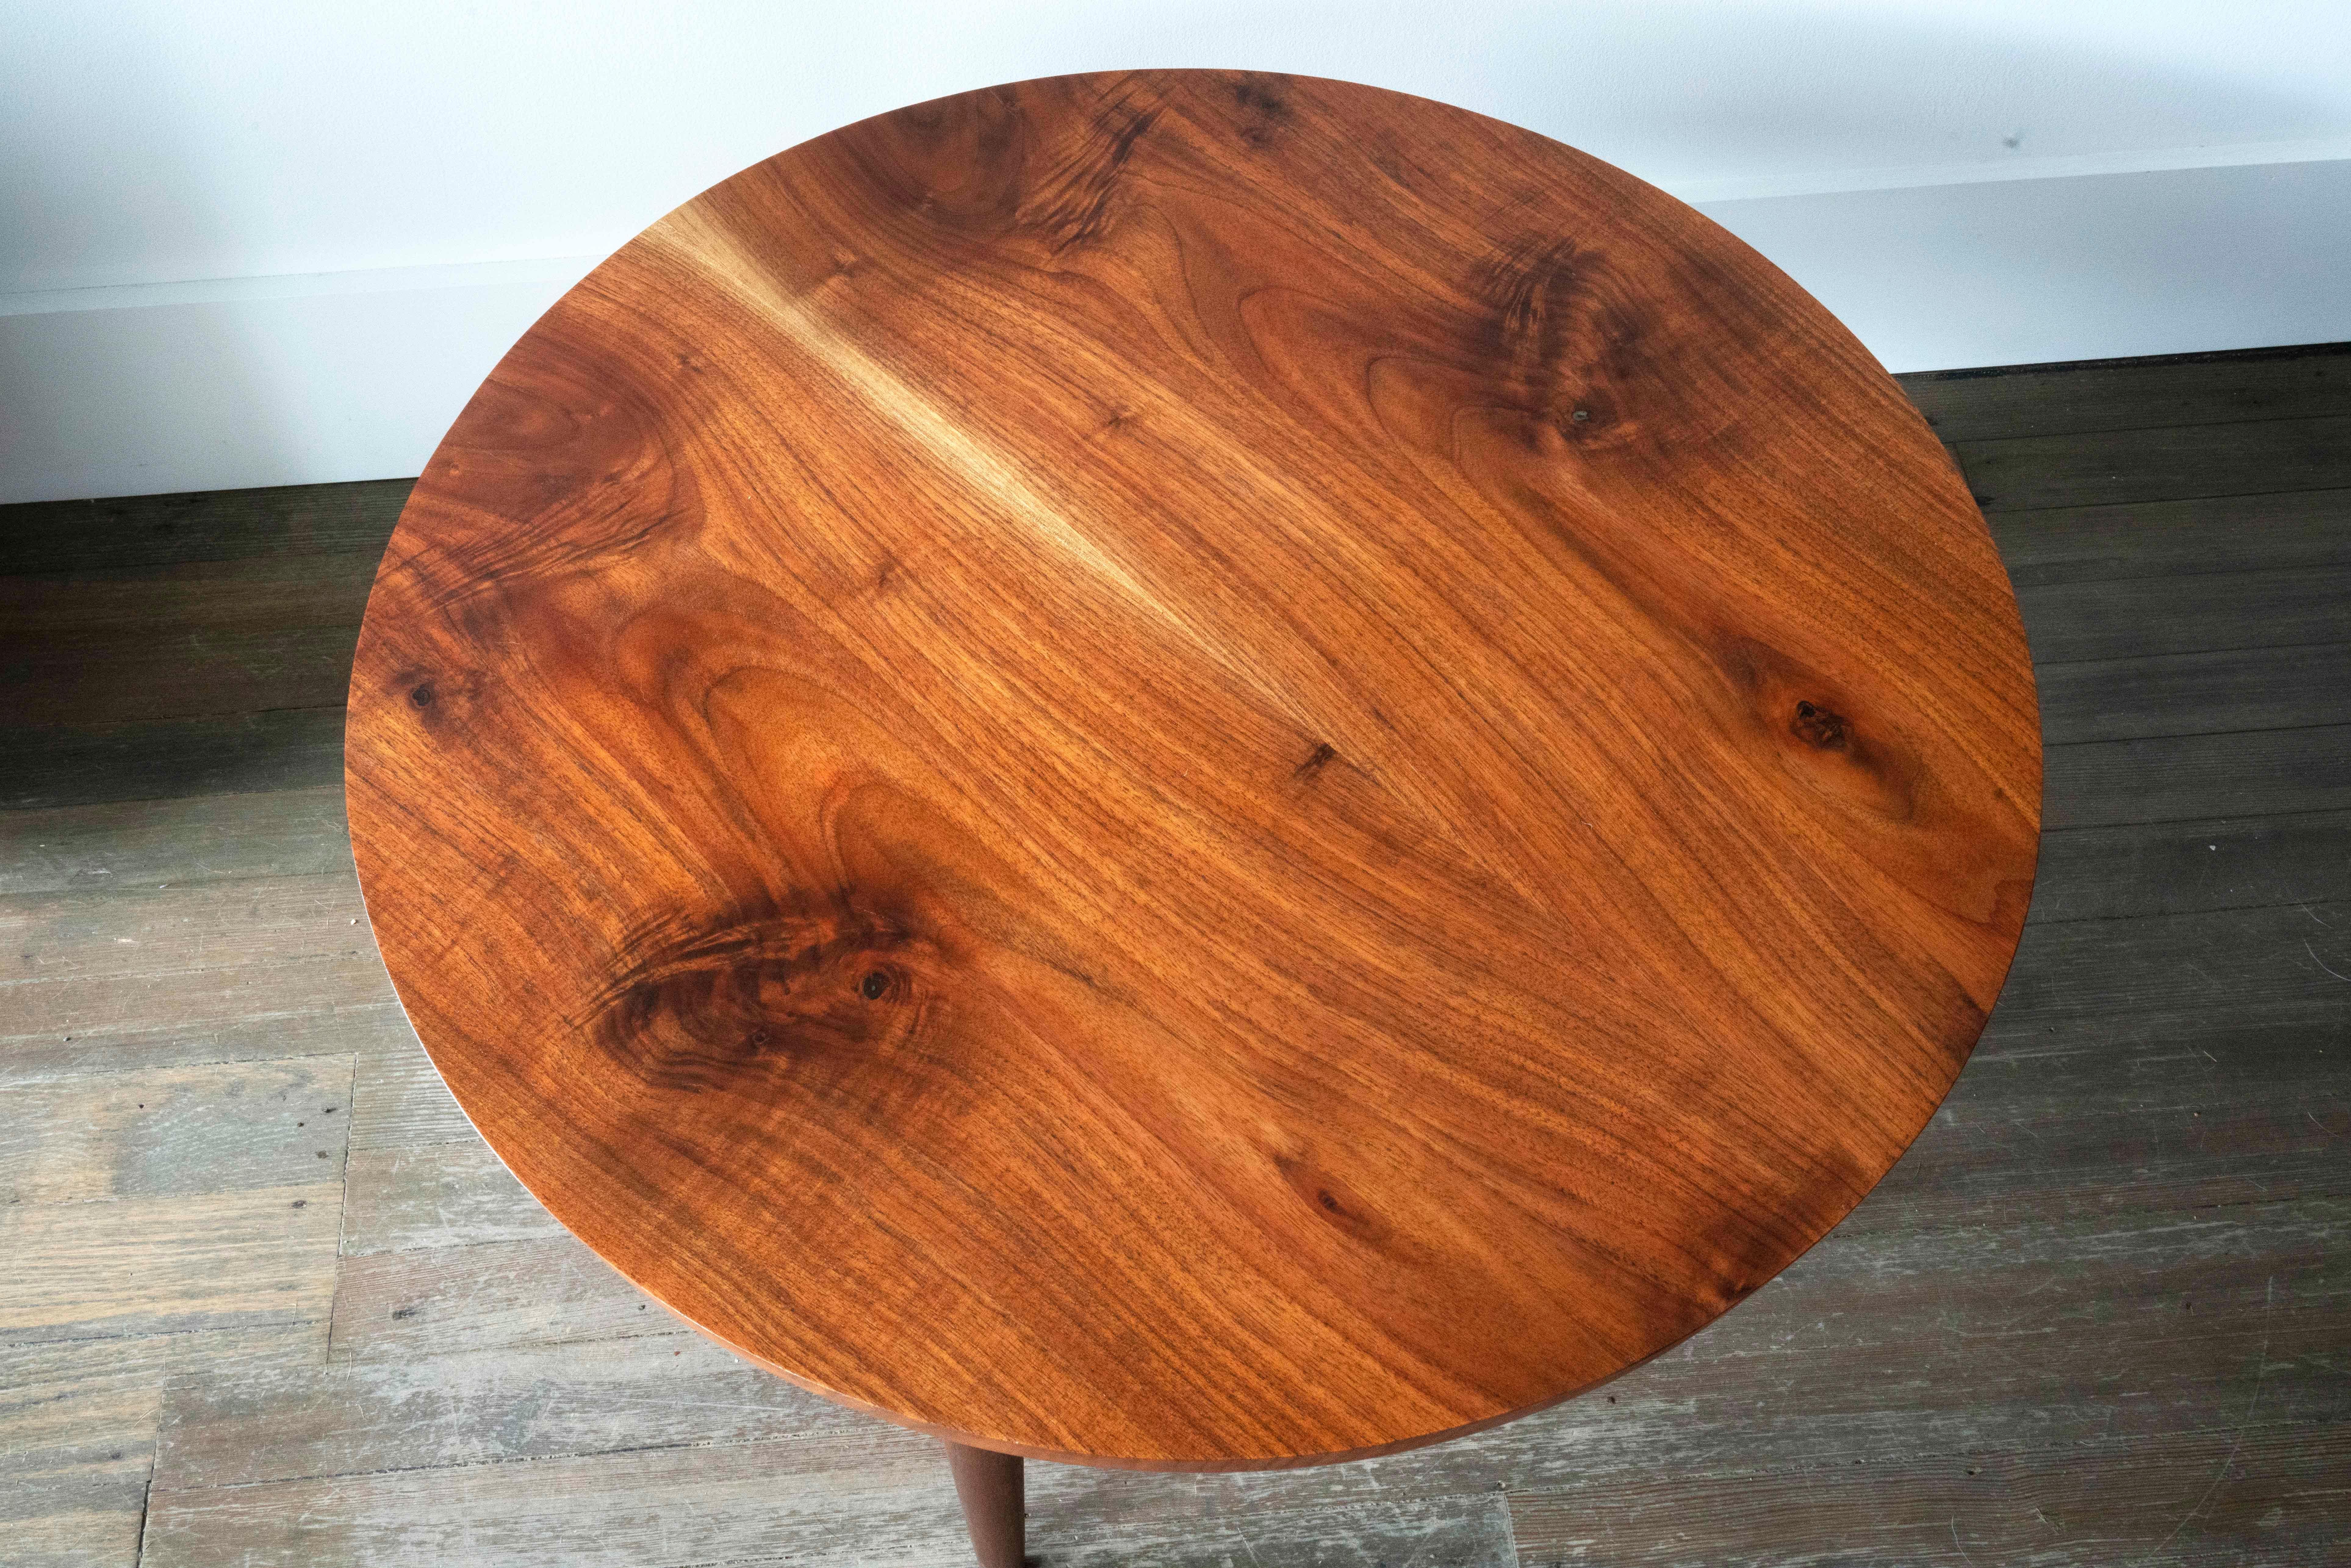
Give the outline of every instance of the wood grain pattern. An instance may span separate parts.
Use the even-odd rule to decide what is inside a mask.
[[[2013,949],[2031,887],[2040,788],[2035,696],[2012,596],[1965,486],[1897,388],[1816,304],[1704,219],[1582,154],[1459,110],[1343,84],[1207,72],[1034,82],[914,107],[818,139],[715,187],[633,241],[552,310],[486,382],[419,481],[374,589],[350,690],[352,841],[383,956],[434,1061],[502,1157],[564,1224],[696,1326],[806,1385],[968,1443],[1113,1465],[1250,1468],[1377,1452],[1500,1420],[1601,1382],[1677,1342],[1760,1286],[1848,1210],[1924,1125],[1982,1026]]]

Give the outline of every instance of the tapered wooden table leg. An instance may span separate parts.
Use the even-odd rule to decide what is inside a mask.
[[[980,1568],[1022,1568],[1025,1542],[1024,1462],[1021,1458],[946,1442],[944,1446]]]

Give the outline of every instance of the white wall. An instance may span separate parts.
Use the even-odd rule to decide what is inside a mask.
[[[847,6],[721,0],[671,9],[635,0],[407,0],[402,4],[18,0],[0,31],[0,501],[413,474],[488,365],[562,287],[658,214],[747,162],[864,114],[994,80],[1134,64],[1237,65],[1350,78],[1458,102],[1572,141],[1699,204],[1813,287],[1896,370],[2351,339],[2351,1],[1734,0],[1230,5],[1213,0],[866,0]]]

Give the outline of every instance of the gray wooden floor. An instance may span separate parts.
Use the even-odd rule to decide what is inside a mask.
[[[1992,517],[2041,663],[2049,776],[2042,879],[2022,956],[1987,1035],[1945,1110],[1882,1187],[1832,1238],[1718,1325],[1601,1395],[1481,1437],[1376,1462],[1254,1478],[1176,1478],[1035,1467],[1031,1542],[1046,1563],[1468,1568],[1514,1563],[2321,1563],[2351,1546],[2351,348],[1911,379]],[[399,1012],[362,922],[339,793],[340,702],[368,578],[406,486],[389,483],[0,510],[0,1560],[17,1565],[958,1563],[952,1492],[927,1441],[805,1397],[687,1334],[573,1242],[501,1170],[434,1077]]]

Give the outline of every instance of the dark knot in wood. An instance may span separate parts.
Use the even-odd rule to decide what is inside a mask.
[[[648,1085],[693,1092],[721,1088],[753,1076],[785,1073],[820,1092],[840,1088],[895,1053],[922,1025],[925,994],[936,987],[916,979],[937,967],[930,947],[904,921],[846,901],[823,900],[797,910],[777,906],[739,910],[701,925],[684,918],[660,924],[629,941],[621,978],[601,996],[590,1032],[606,1055]]]
[[[1843,716],[1825,707],[1806,700],[1797,703],[1790,728],[1791,734],[1817,749],[1842,749],[1849,739],[1849,724]]]

